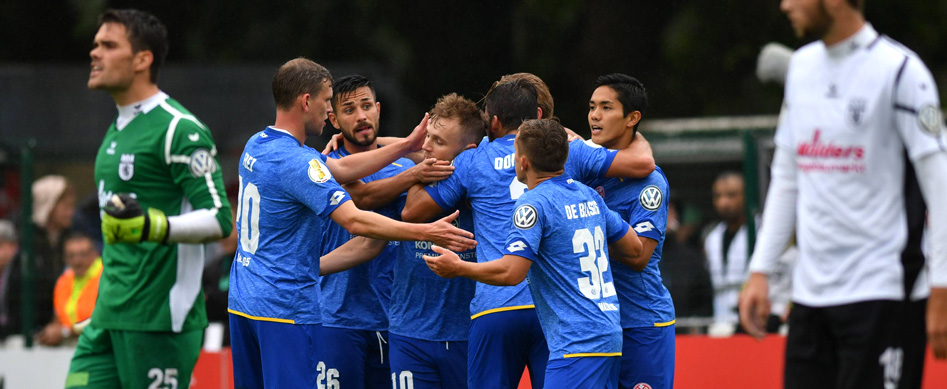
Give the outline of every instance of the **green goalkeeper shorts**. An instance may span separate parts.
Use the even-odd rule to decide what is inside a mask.
[[[102,329],[89,325],[84,330],[80,336],[76,350],[71,362],[65,388],[139,388],[188,389],[192,372],[200,351],[203,330],[194,330],[180,333],[164,332],[112,330]]]

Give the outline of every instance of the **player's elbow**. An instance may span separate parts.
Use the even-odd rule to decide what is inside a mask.
[[[646,156],[636,158],[636,160],[633,164],[633,174],[637,177],[646,177],[652,173],[655,169],[656,165],[653,157]]]
[[[405,205],[402,211],[401,217],[403,222],[414,222],[412,223],[424,222],[420,207],[414,205],[409,203]]]
[[[364,211],[358,210],[356,212],[352,212],[351,214],[334,221],[347,230],[350,234],[358,236],[369,236],[369,225],[361,216]]]
[[[499,286],[513,286],[517,285],[521,283],[525,280],[526,276],[526,272],[519,272],[512,268],[507,268],[504,273],[500,280]]]

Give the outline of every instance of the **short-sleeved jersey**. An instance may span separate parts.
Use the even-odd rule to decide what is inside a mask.
[[[241,157],[239,169],[240,188],[237,227],[240,239],[231,272],[228,311],[252,319],[298,324],[320,324],[320,318],[318,278],[324,231],[331,220],[329,214],[351,198],[337,183],[324,163],[326,157],[315,150],[299,143],[289,132],[269,127],[250,138]]]
[[[904,297],[901,255],[907,243],[907,220],[905,208],[905,163],[945,149],[945,134],[937,87],[929,71],[916,54],[889,38],[880,35],[867,24],[852,37],[831,47],[818,40],[797,50],[791,60],[786,84],[783,110],[775,138],[777,146],[793,155],[798,188],[797,217],[797,238],[799,253],[793,278],[793,300],[811,306],[826,306],[878,299],[900,300]],[[926,279],[921,277],[918,290],[927,290]]]
[[[438,276],[429,269],[422,257],[426,255],[438,255],[431,250],[432,242],[417,241],[401,243],[394,269],[394,278],[389,319],[390,323],[389,332],[402,336],[430,341],[467,341],[470,321],[469,306],[474,293],[475,281],[461,277],[446,279]],[[468,231],[474,231],[472,212],[468,209],[462,209],[454,225]],[[476,251],[472,249],[457,253],[460,258],[467,261],[476,262]]]
[[[619,307],[608,254],[608,244],[623,237],[630,228],[617,213],[608,209],[603,200],[594,190],[561,174],[542,182],[517,200],[512,216],[512,224],[503,254],[522,256],[532,261],[527,280],[550,351],[549,360],[574,357],[621,355],[622,340]]]
[[[428,185],[425,190],[442,209],[454,209],[461,205],[461,200],[468,199],[474,214],[474,233],[478,237],[477,256],[479,263],[501,258],[511,213],[516,200],[526,191],[526,185],[517,180],[514,166],[515,154],[514,145],[515,133],[491,141],[485,138],[477,148],[462,152],[454,161],[455,171],[447,179]],[[475,318],[483,314],[504,310],[533,307],[533,303],[524,283],[510,287],[503,287],[477,283],[475,295],[470,306],[471,315]],[[614,151],[599,147],[592,147],[581,141],[570,142],[570,152],[566,167],[566,173],[578,177],[582,181],[596,177],[604,176],[615,156]]]
[[[388,330],[388,313],[394,263],[401,242],[389,242],[384,250],[373,260],[345,271],[321,277],[319,282],[322,299],[321,305],[322,326],[352,329],[383,331]],[[322,248],[322,256],[345,243],[353,237],[345,228],[330,220],[324,234],[324,244]],[[394,176],[412,167],[414,163],[410,160],[402,158],[361,180],[369,182]],[[398,220],[405,202],[406,193],[402,193],[395,201],[375,211],[387,217]],[[330,158],[338,159],[351,154],[343,147],[329,154]]]
[[[657,244],[646,268],[640,272],[634,270],[624,264],[613,262],[612,272],[621,306],[621,320],[622,328],[634,328],[672,325],[675,317],[672,299],[662,280],[659,268],[666,232],[669,185],[662,170],[657,166],[650,175],[642,179],[632,179],[610,178],[593,181],[590,185],[603,197],[608,208],[616,212],[635,229],[638,236],[653,239]]]
[[[142,207],[160,209],[167,215],[178,215],[197,209],[216,210],[222,232],[230,234],[230,210],[216,156],[217,152],[209,130],[185,108],[162,92],[138,105],[139,114],[119,131],[114,122],[107,131],[97,155],[94,173],[101,208],[113,194],[127,193],[136,198]],[[102,256],[104,266],[93,321],[95,326],[106,329],[149,331],[186,331],[205,327],[207,322],[200,282],[204,260],[204,246],[199,244],[166,244],[144,242],[139,244],[118,243],[104,246]]]

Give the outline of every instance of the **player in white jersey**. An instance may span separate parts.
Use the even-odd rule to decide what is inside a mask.
[[[947,206],[942,196],[947,190],[947,145],[937,89],[930,72],[914,52],[879,34],[863,18],[860,0],[783,0],[781,6],[799,36],[810,34],[820,39],[797,50],[790,63],[780,124],[777,129],[772,177],[761,232],[750,266],[751,274],[740,301],[740,319],[750,334],[762,337],[762,324],[769,310],[767,278],[796,227],[799,255],[793,277],[793,308],[789,320],[785,375],[785,387],[892,388],[920,387],[924,356],[925,298],[927,306],[927,333],[937,358],[947,358]],[[933,248],[929,263],[930,279],[920,273],[924,259],[920,250],[920,236],[924,224],[926,198]]]

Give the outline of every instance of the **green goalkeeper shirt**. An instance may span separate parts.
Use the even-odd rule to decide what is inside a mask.
[[[138,104],[119,108],[122,114],[108,129],[96,158],[94,174],[101,208],[112,194],[128,193],[137,199],[143,209],[150,207],[162,210],[167,216],[179,215],[197,209],[213,209],[224,236],[228,235],[232,226],[231,215],[216,157],[217,152],[210,131],[179,103],[162,92]],[[102,255],[104,268],[92,320],[93,325],[105,329],[179,332],[206,327],[205,305],[201,289],[201,277],[204,260],[204,248],[202,244],[144,242],[139,244],[105,244]]]

